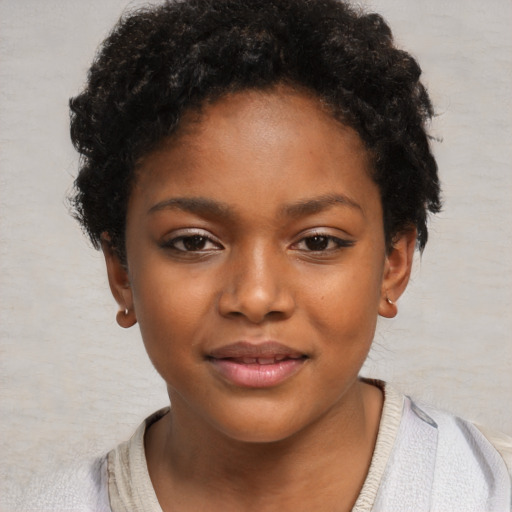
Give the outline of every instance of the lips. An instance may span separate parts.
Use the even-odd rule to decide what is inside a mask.
[[[234,362],[241,364],[257,364],[264,365],[275,364],[281,361],[288,359],[300,359],[300,357],[294,357],[283,355],[275,355],[277,356],[263,357],[249,357],[233,358],[229,358]]]
[[[276,386],[287,380],[299,371],[307,359],[307,355],[276,342],[267,342],[254,344],[246,342],[237,342],[212,351],[207,358],[212,367],[223,379],[236,386],[252,388],[264,388]]]

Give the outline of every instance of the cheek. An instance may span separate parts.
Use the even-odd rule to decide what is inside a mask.
[[[194,341],[202,338],[202,334],[206,331],[209,317],[214,311],[214,295],[211,291],[214,284],[206,283],[204,279],[199,280],[183,273],[171,272],[165,269],[160,271],[155,269],[150,273],[138,276],[133,284],[134,302],[135,311],[145,346],[149,356],[155,366],[166,365],[175,361],[178,355],[184,353],[193,353]]]
[[[334,272],[330,270],[325,276],[316,275],[316,279],[309,279],[308,285],[304,289],[310,305],[310,309],[316,311],[316,317],[324,320],[326,329],[330,326],[334,329],[338,329],[342,326],[356,326],[359,330],[368,322],[373,325],[372,317],[377,318],[378,306],[380,302],[382,279],[382,266],[379,261],[364,263],[364,259],[360,258],[359,254],[354,254],[353,260],[359,260],[358,264],[353,264],[349,261]]]
[[[324,341],[322,351],[327,355],[326,362],[331,361],[341,373],[354,369],[359,370],[367,355],[374,337],[380,300],[382,279],[379,263],[364,265],[360,258],[361,265],[346,265],[318,290],[316,297],[312,296],[310,311],[316,312],[310,316],[310,320],[315,326],[315,330],[320,333]]]

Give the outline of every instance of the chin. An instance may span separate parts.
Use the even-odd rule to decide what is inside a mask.
[[[280,415],[273,406],[270,410],[256,412],[254,407],[251,411],[240,409],[235,413],[231,412],[228,417],[220,419],[213,426],[219,431],[227,437],[233,440],[245,443],[276,443],[290,438],[308,426],[310,422],[305,418],[301,418],[299,414],[289,411],[287,415],[283,410]]]

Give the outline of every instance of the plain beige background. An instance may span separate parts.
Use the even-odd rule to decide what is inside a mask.
[[[1,348],[0,377],[0,476],[5,496],[41,469],[46,470],[85,454],[104,452],[129,435],[144,416],[167,403],[164,385],[146,358],[137,328],[123,332],[115,322],[116,307],[109,294],[101,255],[92,249],[66,211],[65,199],[78,163],[68,138],[67,98],[79,91],[96,48],[127,4],[125,0],[0,0],[0,326]],[[410,287],[399,303],[399,315],[396,320],[381,322],[364,375],[386,378],[408,393],[464,416],[512,434],[512,135],[511,123],[512,47],[512,3],[508,0],[475,1],[417,0],[377,0],[366,3],[385,15],[394,30],[397,41],[419,58],[437,113],[432,133],[444,142],[434,144],[444,188],[445,210],[431,225],[431,237],[421,261],[417,260]]]

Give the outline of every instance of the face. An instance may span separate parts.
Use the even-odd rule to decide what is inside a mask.
[[[127,272],[110,252],[107,256],[110,282],[118,302],[138,321],[149,357],[167,384],[176,421],[197,422],[240,441],[275,441],[293,435],[327,415],[341,411],[358,384],[357,376],[372,342],[378,313],[391,317],[395,313],[385,297],[396,299],[407,278],[411,243],[386,255],[379,190],[370,177],[368,156],[357,133],[330,117],[315,99],[284,89],[269,92],[245,92],[231,95],[203,108],[200,117],[185,119],[180,135],[143,159],[129,203],[126,234]]]

